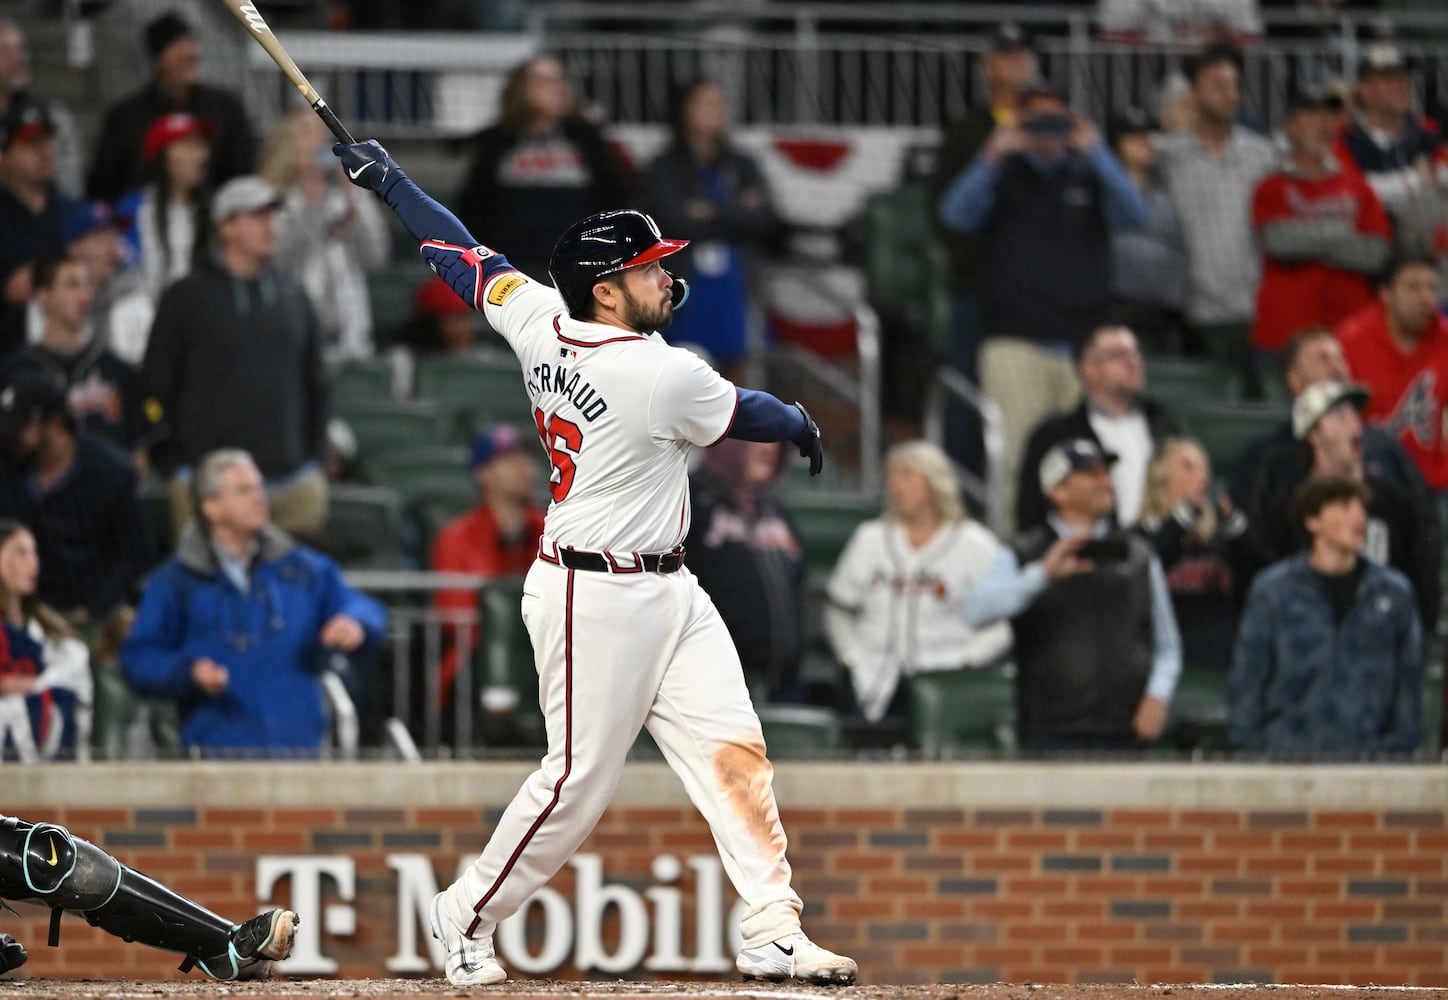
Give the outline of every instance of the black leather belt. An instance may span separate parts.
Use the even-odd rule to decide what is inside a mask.
[[[577,570],[624,574],[640,572],[675,573],[684,566],[684,552],[682,548],[675,551],[661,554],[642,554],[635,563],[631,553],[626,562],[621,563],[608,554],[573,550],[560,547],[557,551],[559,561],[564,567]]]

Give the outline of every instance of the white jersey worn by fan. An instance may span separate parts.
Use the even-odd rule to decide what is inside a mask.
[[[539,768],[525,781],[475,862],[443,893],[442,904],[453,924],[480,938],[542,887],[579,847],[609,804],[639,728],[646,726],[715,836],[726,872],[747,908],[741,927],[745,947],[759,947],[799,930],[800,897],[794,892],[760,724],[751,704],[735,648],[713,604],[687,567],[672,573],[643,571],[641,556],[671,552],[681,544],[690,523],[686,458],[692,447],[713,444],[728,434],[737,404],[736,388],[693,354],[667,345],[660,336],[570,319],[557,292],[514,271],[492,276],[483,295],[485,316],[519,357],[532,414],[552,461],[550,506],[539,555],[525,581],[522,612],[534,649],[549,748]],[[559,551],[602,554],[609,571],[596,572],[564,567]]]

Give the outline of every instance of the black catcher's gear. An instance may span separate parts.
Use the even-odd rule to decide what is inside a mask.
[[[197,965],[215,979],[261,978],[269,974],[270,960],[286,958],[294,938],[297,918],[290,910],[272,910],[238,926],[121,862],[103,850],[56,824],[27,822],[17,818],[0,816],[0,899],[37,901],[53,908],[49,944],[58,944],[60,916],[66,911],[77,912],[91,924],[121,938],[184,954],[183,971]],[[0,947],[0,972],[9,953],[8,947]]]
[[[571,316],[580,317],[591,313],[592,288],[599,279],[622,270],[661,259],[685,248],[689,241],[664,239],[652,217],[635,210],[614,210],[591,215],[574,224],[557,240],[550,259],[549,272],[555,287],[560,293]],[[687,283],[671,275],[675,283],[673,294],[675,310],[681,306],[688,295]]]

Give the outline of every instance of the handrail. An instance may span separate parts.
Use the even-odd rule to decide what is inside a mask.
[[[956,474],[964,490],[984,506],[986,524],[996,534],[1003,537],[1007,526],[1004,506],[1005,446],[1002,428],[1002,416],[999,406],[965,375],[952,367],[942,366],[936,372],[928,391],[924,409],[923,432],[926,439],[940,446],[944,447],[947,404],[952,398],[969,406],[980,415],[986,468],[983,478],[957,465]]]
[[[350,761],[357,759],[360,723],[356,708],[339,674],[332,668],[321,673],[321,683],[332,718],[334,738],[338,759]]]

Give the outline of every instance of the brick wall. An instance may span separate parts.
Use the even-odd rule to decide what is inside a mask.
[[[777,783],[808,930],[817,940],[856,956],[866,981],[1271,981],[1448,986],[1448,830],[1442,769],[1367,769],[1354,808],[1351,793],[1292,795],[1243,777],[1237,807],[1182,801],[1232,798],[1232,789],[1166,794],[1132,770],[1097,780],[1099,804],[1068,775],[1037,767],[999,805],[940,808],[921,792],[933,789],[949,803],[971,786],[981,795],[1012,780],[942,770],[901,780],[889,765],[833,770],[857,783],[822,794],[805,767],[790,767]],[[64,805],[56,782],[34,782],[4,808],[21,816],[57,820],[133,865],[235,919],[257,910],[257,855],[342,855],[356,865],[355,933],[322,933],[321,946],[344,977],[382,977],[399,941],[396,879],[388,855],[424,854],[442,883],[484,842],[497,810],[417,803],[454,794],[402,778],[400,798],[362,778],[344,797],[371,796],[369,805],[329,804],[321,789],[354,784],[326,780],[314,767],[304,780],[319,783],[315,806],[265,802],[285,781],[238,783],[229,804],[186,804],[176,782],[145,782],[145,803],[84,807]],[[583,849],[602,856],[606,881],[646,890],[656,855],[714,855],[708,831],[661,771],[625,790]],[[161,976],[174,966],[167,955],[121,943],[73,919],[65,920],[60,950],[44,948],[45,911],[22,905],[23,919],[0,917],[31,949],[30,975],[66,977]],[[523,771],[511,770],[483,791],[482,801],[503,803]],[[856,809],[789,803],[810,797],[857,803]],[[1315,771],[1301,785],[1322,790],[1332,772]],[[573,876],[566,868],[553,886],[571,899]],[[692,883],[686,869],[684,914],[693,913]],[[323,907],[337,904],[335,886],[324,886]],[[274,893],[277,904],[291,901],[285,880]],[[1057,801],[1021,802],[1054,793]],[[1184,764],[1183,777],[1203,774]]]

